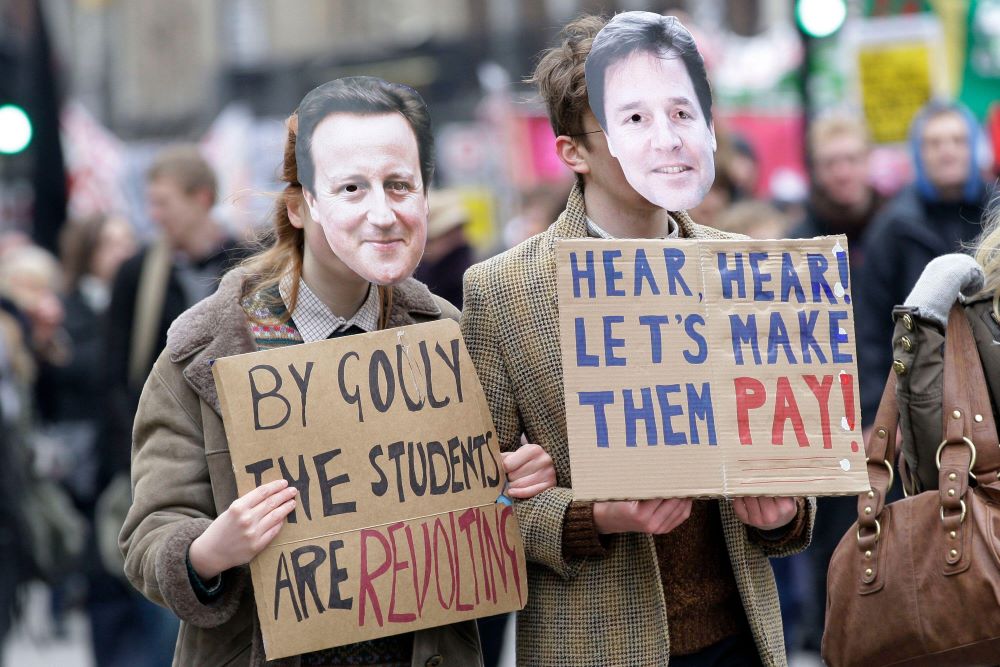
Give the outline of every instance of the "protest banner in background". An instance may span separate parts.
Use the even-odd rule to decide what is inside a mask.
[[[582,500],[709,496],[858,494],[869,488],[862,441],[846,236],[795,241],[560,240],[557,245],[559,307],[567,421],[574,495]]]
[[[492,420],[479,380],[454,320],[442,321],[219,359],[213,366],[239,494],[282,476],[300,491],[296,507],[273,542],[250,563],[252,578],[267,659],[271,659],[523,608],[527,594],[525,560],[519,529],[508,499],[500,497],[506,481]]]

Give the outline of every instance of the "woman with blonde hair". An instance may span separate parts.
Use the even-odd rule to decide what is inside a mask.
[[[238,498],[210,364],[219,357],[457,316],[459,311],[410,277],[424,250],[428,212],[427,193],[433,170],[431,123],[422,98],[410,88],[371,77],[351,77],[325,83],[307,94],[289,121],[281,176],[286,186],[276,208],[269,247],[224,277],[216,293],[178,318],[145,387],[135,425],[132,473],[134,500],[121,535],[128,579],[149,598],[170,608],[182,619],[174,665],[264,665],[265,657],[246,564],[271,542],[296,504],[296,492],[283,480],[265,484]],[[311,653],[280,661],[281,665],[422,665],[433,658],[446,664],[477,665],[482,661],[474,622],[463,622]],[[505,465],[511,473],[511,495],[534,494],[555,482],[546,476],[551,464],[538,447],[537,454]]]

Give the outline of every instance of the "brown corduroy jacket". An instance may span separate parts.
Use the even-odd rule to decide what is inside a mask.
[[[557,486],[515,505],[528,557],[529,602],[518,618],[517,647],[519,665],[591,667],[668,665],[670,647],[666,608],[653,537],[630,532],[612,537],[606,557],[563,558],[563,519],[573,499],[566,428],[556,286],[555,241],[560,238],[587,238],[583,193],[578,185],[571,193],[566,210],[547,231],[494,258],[472,267],[466,274],[462,332],[488,398],[501,447],[509,451],[519,446],[521,432],[548,451],[556,467]],[[737,519],[728,501],[719,501],[724,536],[749,625],[764,665],[776,667],[786,664],[778,597],[768,557],[789,555],[806,547],[810,537],[815,504],[811,498],[806,505],[806,527],[800,539],[769,546],[763,540],[750,540],[749,528]],[[674,214],[684,238],[733,238],[723,232],[697,225],[683,212]]]
[[[144,389],[135,422],[132,462],[133,501],[120,536],[127,578],[147,598],[170,609],[182,620],[173,663],[176,667],[263,667],[266,659],[247,565],[225,572],[222,596],[208,605],[199,601],[189,579],[186,560],[189,545],[237,498],[237,488],[211,367],[214,359],[258,350],[239,299],[243,276],[234,270],[223,279],[217,292],[182,315],[171,326],[167,346],[157,360]],[[443,664],[474,667],[483,664],[476,623],[469,621],[414,632],[412,667]],[[388,326],[394,327],[458,316],[458,311],[414,279],[394,287]],[[270,667],[297,667],[301,661],[295,656],[265,663]]]

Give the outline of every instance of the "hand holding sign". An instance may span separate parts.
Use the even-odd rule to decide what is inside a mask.
[[[509,496],[520,499],[530,498],[555,485],[555,470],[551,457],[541,446],[531,443],[523,445],[514,452],[505,452],[501,454],[503,466],[508,476],[509,485],[507,491]]]
[[[746,524],[762,530],[772,530],[788,525],[795,517],[798,510],[795,499],[791,497],[741,497],[733,499],[732,505],[737,518]]]
[[[196,573],[204,580],[210,580],[228,569],[245,564],[269,545],[280,530],[287,515],[295,509],[297,489],[293,487],[289,488],[286,480],[280,479],[256,488],[234,501],[226,511],[216,518],[204,533],[193,541],[189,550],[189,559]]]
[[[205,544],[229,555],[203,572],[207,575],[249,560],[265,652],[269,660],[522,608],[527,594],[525,558],[516,519],[507,496],[499,446],[484,394],[455,321],[441,321],[218,359],[213,367],[240,498],[212,526],[192,553],[192,565]],[[514,459],[523,492],[552,483],[551,462],[541,448],[530,447]]]
[[[634,532],[650,534],[665,534],[670,532],[690,517],[692,500],[688,498],[675,498],[673,499],[655,499],[636,501],[594,502],[594,521],[599,534]]]

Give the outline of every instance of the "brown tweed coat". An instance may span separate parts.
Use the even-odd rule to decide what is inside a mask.
[[[470,268],[465,277],[465,307],[462,318],[462,332],[488,398],[502,449],[511,451],[519,445],[521,432],[548,451],[556,466],[557,486],[515,506],[528,554],[529,600],[518,618],[518,665],[592,667],[668,665],[670,644],[665,603],[654,542],[649,535],[631,533],[614,536],[605,558],[564,559],[562,550],[564,514],[573,499],[566,431],[556,288],[555,239],[587,237],[583,193],[578,185],[571,193],[566,210],[547,231],[494,258]],[[736,518],[729,502],[719,501],[725,537],[745,612],[764,665],[775,667],[786,664],[778,597],[768,556],[789,555],[809,544],[815,501],[809,500],[805,537],[769,552],[756,540],[750,541],[747,527]],[[732,238],[721,232],[695,224],[685,213],[674,214],[683,238]]]
[[[181,620],[173,663],[174,667],[299,667],[300,656],[266,662],[248,566],[237,567],[224,573],[224,593],[208,605],[199,601],[189,579],[186,561],[189,546],[237,497],[237,488],[211,366],[217,358],[258,351],[240,302],[243,274],[237,269],[224,277],[216,293],[180,316],[171,326],[166,349],[159,356],[143,391],[135,424],[132,463],[133,501],[119,539],[128,580],[149,599],[171,609]],[[414,632],[412,667],[440,665],[482,666],[481,653],[475,621],[467,621]],[[394,287],[388,325],[392,327],[447,318],[458,319],[458,312],[451,304],[431,294],[423,283],[410,279]]]

